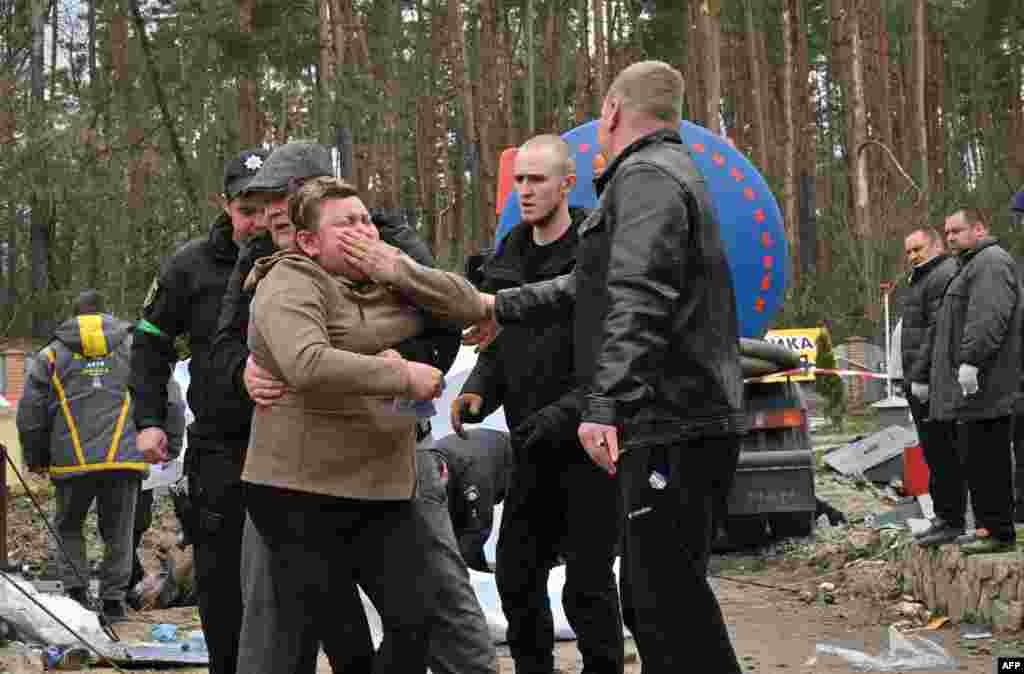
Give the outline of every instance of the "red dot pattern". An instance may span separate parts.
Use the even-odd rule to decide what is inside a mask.
[[[774,256],[769,253],[761,257],[761,266],[764,271],[759,288],[762,293],[770,290],[773,282]],[[768,230],[762,230],[758,227],[761,247],[766,251],[770,251],[776,242]],[[762,207],[752,211],[752,217],[759,227],[767,221],[767,215]],[[734,166],[728,168],[728,175],[738,183],[742,183],[746,177],[738,167]],[[721,153],[713,152],[711,159],[713,164],[725,170],[727,161]],[[746,185],[741,192],[747,201],[754,202],[758,195],[752,187]],[[763,295],[757,294],[754,304],[755,310],[759,313],[764,313],[766,306],[766,301]],[[704,154],[708,148],[702,143],[696,143],[690,146],[692,151],[699,154]]]

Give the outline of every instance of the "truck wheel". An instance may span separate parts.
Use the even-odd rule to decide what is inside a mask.
[[[773,534],[776,538],[803,537],[809,536],[813,530],[814,518],[814,513],[802,512],[796,513],[785,513],[771,516],[770,523]]]

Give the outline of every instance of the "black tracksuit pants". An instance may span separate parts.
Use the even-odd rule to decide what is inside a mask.
[[[1011,452],[1012,416],[961,422],[958,427],[958,432],[963,434],[962,442],[966,455],[965,465],[972,506],[977,528],[987,528],[995,538],[1004,541],[1016,541],[1016,534],[1013,521],[1013,473]]]
[[[622,620],[613,567],[621,532],[622,510],[616,481],[592,462],[578,445],[561,454],[558,460],[538,456],[519,456],[504,503],[497,548],[496,581],[508,627],[507,637],[517,674],[550,674],[554,668],[554,627],[547,587],[549,572],[560,553],[566,558],[566,582],[563,592],[563,604],[568,621],[576,635],[585,674],[622,674],[624,663]]]
[[[1024,515],[1024,414],[1018,414],[1014,416],[1013,427],[1013,446],[1014,468],[1014,485],[1015,503],[1016,509]],[[1024,521],[1021,517],[1014,517],[1018,521]]]
[[[236,461],[220,453],[207,452],[201,447],[190,447],[189,490],[196,512],[196,524],[193,539],[194,569],[199,612],[208,649],[210,674],[236,674],[243,611],[240,573],[242,544],[245,516],[242,484],[239,479],[240,469]]]
[[[912,394],[906,397],[918,432],[918,436],[929,471],[929,492],[932,497],[935,515],[954,527],[963,528],[965,524],[967,489],[967,483],[962,454],[958,447],[957,424],[952,421],[936,421],[929,418],[928,403],[917,400]]]
[[[624,622],[634,635],[645,674],[675,674],[692,670],[698,657],[701,671],[723,674],[740,674],[740,668],[716,597],[706,579],[710,554],[715,483],[722,481],[723,461],[702,461],[702,457],[732,455],[741,439],[737,436],[685,439],[668,446],[630,448],[619,461],[618,479],[626,512],[625,532],[620,576]],[[654,467],[669,479],[664,489],[655,489],[648,480]],[[681,619],[681,610],[690,618]]]

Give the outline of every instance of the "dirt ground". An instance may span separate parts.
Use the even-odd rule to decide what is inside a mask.
[[[813,538],[780,541],[755,549],[715,557],[712,564],[723,612],[734,633],[734,644],[746,672],[848,673],[851,666],[837,656],[815,656],[815,644],[841,642],[877,656],[883,649],[886,630],[891,625],[935,638],[957,661],[957,668],[932,670],[987,674],[993,671],[996,655],[1024,655],[1024,633],[998,634],[993,638],[974,640],[962,639],[960,627],[947,624],[936,630],[923,629],[931,615],[910,596],[905,595],[897,569],[890,561],[894,547],[907,544],[909,534],[868,529],[861,526],[867,513],[881,513],[893,507],[876,488],[848,480],[821,469],[816,478],[817,494],[848,515],[850,526],[819,529]],[[14,498],[8,509],[9,559],[40,563],[46,559],[46,531],[24,496]],[[185,608],[131,613],[132,620],[116,627],[122,641],[149,641],[152,624],[168,622],[179,625],[179,635],[200,627],[196,609]],[[153,528],[144,539],[145,564],[151,572],[158,568],[156,549],[172,540],[177,527],[168,499],[159,499]],[[558,666],[568,674],[582,671],[575,642],[561,642],[557,648]],[[51,493],[45,481],[32,478],[38,499],[48,508]],[[499,647],[501,674],[514,672],[506,646]],[[627,674],[640,674],[640,662],[634,656],[627,665]],[[90,557],[98,558],[100,548],[94,534],[90,535]],[[702,618],[686,614],[681,606],[680,626]],[[694,643],[694,671],[701,671],[699,646]],[[207,669],[172,669],[182,674],[206,674]],[[325,658],[321,655],[318,673],[331,672]],[[5,671],[5,651],[0,650],[0,672]],[[114,671],[97,667],[94,671]]]

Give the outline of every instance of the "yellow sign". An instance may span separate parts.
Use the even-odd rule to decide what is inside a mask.
[[[796,329],[787,329],[771,330],[767,332],[764,338],[767,341],[798,353],[808,366],[816,365],[816,340],[823,331],[823,328],[798,328]],[[815,376],[811,373],[795,375],[787,377],[794,381],[813,381]],[[784,381],[786,377],[771,377],[764,381]]]

